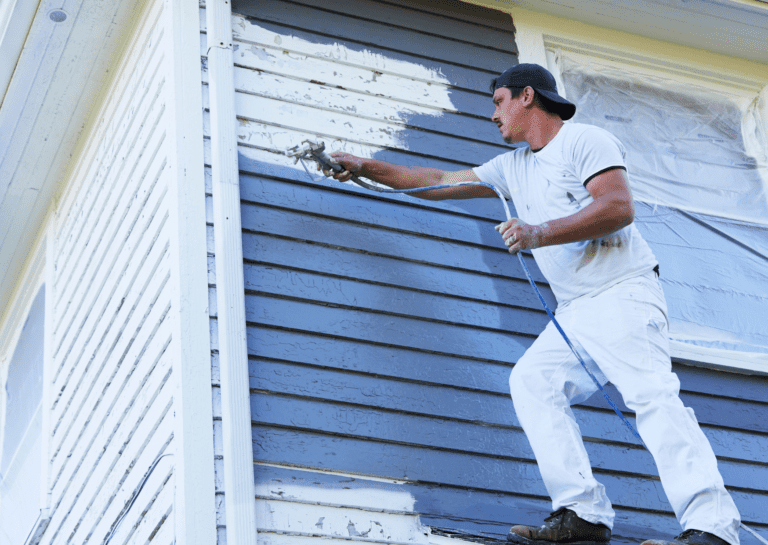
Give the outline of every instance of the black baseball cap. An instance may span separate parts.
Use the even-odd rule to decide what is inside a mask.
[[[508,69],[493,81],[493,90],[504,87],[513,88],[523,88],[530,86],[539,94],[549,109],[560,116],[564,121],[574,117],[576,106],[558,94],[555,80],[552,74],[545,68],[536,64],[522,63]]]

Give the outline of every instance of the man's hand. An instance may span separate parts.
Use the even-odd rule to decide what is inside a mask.
[[[536,225],[530,225],[516,218],[514,218],[496,226],[495,229],[501,234],[510,253],[515,254],[522,250],[533,249],[543,246],[544,238],[548,224]]]
[[[332,177],[341,182],[349,181],[353,175],[359,174],[362,168],[363,163],[363,159],[347,153],[339,152],[335,152],[330,154],[334,161],[342,166],[345,170],[338,172],[323,170],[323,174],[328,177]],[[321,169],[320,165],[318,165],[317,170]]]

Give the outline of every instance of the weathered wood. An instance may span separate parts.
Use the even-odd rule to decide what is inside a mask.
[[[370,17],[364,20],[357,17],[338,12],[331,15],[317,4],[302,5],[300,9],[288,2],[277,0],[266,0],[253,6],[253,15],[247,14],[246,25],[256,26],[278,24],[297,29],[311,28],[316,37],[315,42],[338,42],[342,36],[347,48],[360,49],[373,46],[388,51],[403,52],[421,57],[427,61],[466,66],[484,70],[493,74],[498,74],[510,65],[514,55],[510,52],[478,45],[470,41],[473,34],[496,33],[496,30],[476,28],[466,24],[464,33],[449,38],[394,26]],[[406,12],[399,10],[399,19],[423,24],[422,28],[429,28],[429,16],[415,12]],[[247,27],[240,32],[240,38],[248,39],[250,35]],[[345,13],[364,13],[347,6]],[[232,27],[238,29],[236,24]]]
[[[136,271],[129,275],[124,275],[118,285],[117,294],[110,299],[109,312],[105,312],[103,322],[87,342],[83,341],[83,353],[88,352],[90,356],[78,358],[79,364],[74,369],[69,383],[63,384],[58,393],[58,398],[53,404],[52,419],[55,426],[52,432],[53,445],[57,445],[70,430],[72,420],[83,411],[86,400],[94,391],[93,385],[105,368],[114,353],[120,354],[133,337],[123,335],[126,330],[131,332],[140,327],[140,321],[147,316],[136,312],[151,284],[150,292],[155,292],[160,287],[154,275],[163,273],[167,268],[167,240],[157,240],[161,234],[167,218],[159,214],[153,218],[152,229],[139,246],[136,258]],[[147,293],[150,301],[153,297]]]
[[[383,361],[379,373],[345,372],[336,370],[331,367],[298,366],[290,363],[255,359],[252,367],[251,388],[289,395],[304,396],[390,410],[470,422],[481,422],[489,426],[520,427],[508,393],[503,391],[482,390],[466,385],[453,386],[440,384],[439,379],[410,381],[398,376]],[[763,463],[768,462],[768,438],[764,435],[706,426],[702,429],[710,440],[716,455],[734,460]],[[584,437],[638,446],[638,441],[621,423],[611,411],[593,408],[586,405],[577,405],[573,410]],[[479,368],[472,376],[497,371],[497,367],[478,362],[473,367]],[[404,361],[413,366],[420,364],[420,354],[416,353]],[[624,447],[616,445],[615,451],[619,457]],[[319,342],[306,346],[307,351],[313,349]],[[630,413],[626,415],[632,423],[634,416]]]
[[[278,499],[257,499],[256,504],[257,517],[260,521],[259,534],[274,532],[284,533],[289,532],[294,535],[309,538],[340,538],[359,537],[370,543],[420,543],[427,545],[426,528],[422,527],[416,514],[369,511],[341,506],[303,504],[299,507],[294,501]]]
[[[353,111],[370,116],[372,112],[381,111],[393,116],[393,120],[403,122],[424,122],[438,130],[446,131],[450,120],[481,131],[478,136],[467,132],[466,137],[487,139],[492,143],[502,143],[498,132],[490,122],[492,101],[490,95],[455,87],[445,82],[401,75],[396,72],[386,73],[355,65],[340,65],[332,59],[318,57],[310,58],[302,54],[285,55],[279,47],[239,43],[235,55],[235,78],[237,92],[294,101],[301,100],[315,106],[333,106],[342,110]],[[327,100],[326,96],[348,97],[349,105]],[[311,72],[306,71],[306,61],[311,61],[313,66]],[[485,81],[487,76],[479,74],[478,79]],[[205,71],[202,82],[208,82]]]
[[[376,255],[391,257],[434,266],[503,277],[511,275],[506,271],[520,266],[508,252],[502,248],[483,248],[459,242],[431,239],[421,236],[382,229],[370,224],[359,224],[339,218],[324,218],[290,210],[279,210],[256,205],[245,204],[243,208],[243,228],[249,232],[272,234],[303,241],[343,247]],[[249,244],[247,233],[244,237],[244,247]]]
[[[450,356],[412,352],[403,348],[389,346],[385,347],[335,338],[331,339],[307,334],[297,331],[265,329],[256,327],[251,329],[254,349],[253,356],[293,362],[329,369],[348,370],[384,377],[427,382],[431,384],[467,388],[506,396],[510,393],[507,386],[512,364],[502,365]],[[705,426],[705,433],[727,436],[731,433],[732,439],[717,440],[719,456],[730,458],[740,458],[745,461],[756,460],[768,461],[768,457],[759,455],[764,439],[747,440],[754,435],[744,428],[719,429],[715,426],[727,424],[730,416],[720,414],[727,411],[707,411],[697,403],[700,398],[713,399],[700,393],[702,385],[704,392],[712,388],[716,381],[709,381],[702,384],[691,384],[691,388],[684,387],[681,396],[685,404],[694,408],[698,418]],[[596,393],[580,406],[605,409],[609,415],[611,411],[600,394]],[[620,396],[610,384],[608,390],[614,401],[627,412]],[[726,407],[738,405],[738,399],[717,398]],[[739,454],[745,440],[749,443],[754,443],[755,447]],[[685,366],[674,366],[679,373]],[[420,365],[411,364],[417,359]]]
[[[548,497],[540,478],[536,464],[513,460],[498,460],[493,465],[474,457],[453,452],[417,450],[405,445],[326,436],[307,432],[299,434],[289,430],[271,429],[254,426],[254,452],[256,460],[265,462],[280,461],[302,467],[321,469],[331,469],[341,464],[350,472],[413,481],[486,490]],[[640,479],[596,471],[614,505],[628,508],[664,511],[669,508],[659,481]],[[731,490],[734,499],[745,521],[768,522],[768,496]]]
[[[167,318],[168,302],[160,302],[149,314],[160,322],[143,329],[136,342],[126,354],[123,361],[104,394],[102,409],[78,434],[78,440],[70,451],[60,451],[52,460],[52,493],[53,501],[57,504],[65,501],[63,497],[72,485],[77,486],[80,471],[84,468],[92,468],[93,460],[103,453],[103,449],[99,450],[92,448],[97,444],[106,444],[111,442],[116,433],[122,434],[127,433],[120,425],[127,416],[126,409],[136,403],[137,396],[145,397],[149,395],[141,388],[148,381],[148,374],[161,358],[170,341],[170,326]],[[91,459],[91,465],[84,462]],[[148,391],[153,391],[151,384]]]
[[[254,397],[253,418],[255,424],[272,426],[299,431],[315,431],[333,435],[378,441],[392,442],[436,449],[465,452],[484,459],[491,465],[501,458],[515,458],[536,461],[524,433],[520,428],[499,427],[492,430],[475,422],[446,420],[429,416],[379,410],[360,405],[347,405],[290,396],[260,394]],[[656,466],[650,454],[643,449],[631,448],[591,441],[587,441],[585,445],[593,468],[643,478],[658,477]],[[721,460],[719,464],[726,486],[759,491],[768,474],[765,468],[744,463]],[[349,377],[352,382],[357,377]]]
[[[165,379],[150,382],[147,388],[138,392],[139,396],[129,410],[123,413],[117,421],[114,431],[108,435],[104,449],[91,449],[86,456],[82,457],[83,467],[88,468],[88,475],[72,483],[72,487],[58,504],[69,509],[57,509],[46,536],[53,543],[59,534],[69,536],[85,523],[87,533],[93,533],[95,525],[102,524],[100,532],[105,535],[122,510],[131,490],[135,489],[156,456],[170,440],[173,426],[172,401],[172,391],[167,380],[171,362],[167,357],[154,362],[160,364],[157,370],[161,378]],[[89,508],[95,502],[99,503],[94,514]],[[122,489],[123,501],[114,501]],[[130,471],[132,467],[146,468],[144,471]],[[142,378],[147,383],[149,373]]]
[[[491,144],[449,133],[450,126],[445,126],[446,133],[428,132],[407,126],[337,111],[309,107],[303,105],[257,97],[240,93],[237,95],[238,109],[238,141],[242,144],[258,144],[269,139],[269,134],[277,128],[305,129],[311,127],[321,128],[328,138],[349,140],[362,144],[379,146],[406,151],[417,148],[422,153],[440,157],[449,157],[454,160],[474,165],[483,164],[506,150],[502,143]],[[285,145],[282,149],[290,147]]]
[[[437,210],[422,207],[423,200],[413,203],[386,198],[390,195],[364,194],[348,191],[349,186],[326,186],[309,182],[306,178],[295,183],[247,175],[241,175],[241,198],[247,203],[263,204],[293,210],[299,213],[335,218],[343,218],[348,221],[363,224],[368,224],[397,231],[429,236],[440,239],[505,250],[502,238],[494,228],[499,222],[490,219],[476,218],[453,212]],[[496,199],[488,199],[486,203],[498,206],[499,211],[503,214],[501,203]],[[514,257],[510,256],[510,261],[514,262]]]
[[[173,436],[173,400],[163,390],[171,390],[171,384],[166,384],[170,371],[161,378],[162,389],[152,406],[145,408],[146,412],[119,456],[107,467],[99,467],[90,478],[98,491],[86,502],[86,495],[81,495],[73,510],[75,512],[85,504],[85,511],[73,530],[74,539],[83,541],[106,531],[124,509],[124,504],[115,500],[120,493],[133,492],[158,456],[166,452]],[[126,518],[134,519],[128,525],[134,525],[142,520],[147,511],[145,502],[142,509],[131,509]],[[172,498],[166,498],[161,510],[166,511],[173,503]],[[172,470],[173,460],[164,460],[167,471]],[[151,484],[149,490],[145,487],[141,494],[152,493]],[[144,471],[128,471],[133,467],[144,468]],[[154,471],[150,479],[159,477]],[[114,453],[107,451],[107,458]]]
[[[361,25],[368,23],[383,24],[416,33],[443,37],[458,43],[466,42],[512,54],[517,52],[513,37],[514,28],[511,15],[479,6],[468,6],[460,2],[441,2],[450,5],[442,8],[439,4],[408,2],[391,3],[372,0],[357,0],[351,4],[342,0],[328,0],[321,5],[305,0],[292,0],[284,5],[289,9],[301,9],[301,5],[327,10],[327,18],[331,19],[340,14],[362,19]],[[233,3],[233,13],[259,18],[260,13],[259,6],[240,0]]]
[[[260,20],[253,24],[243,17],[233,17],[233,31],[235,40],[241,47],[253,45],[271,50],[279,47],[278,51],[285,51],[291,55],[306,55],[308,59],[329,58],[376,72],[375,76],[390,74],[395,74],[425,81],[431,81],[474,92],[482,96],[490,96],[490,79],[514,63],[515,56],[499,57],[500,67],[491,69],[477,68],[471,64],[464,65],[427,59],[423,56],[395,49],[386,50],[373,44],[344,42],[342,47],[339,39],[319,35],[315,32],[277,23]]]
[[[725,375],[728,379],[724,381],[724,376],[721,371],[699,368],[676,363],[673,367],[681,382],[683,390],[694,392],[708,393],[740,399],[768,403],[768,378],[757,376],[744,375],[733,373]]]
[[[95,183],[82,197],[78,217],[81,221],[73,224],[73,230],[65,237],[60,237],[59,275],[57,281],[63,296],[67,286],[82,275],[81,269],[91,260],[87,257],[97,250],[98,244],[88,243],[90,237],[96,236],[98,241],[106,232],[105,227],[113,214],[122,212],[121,197],[125,191],[130,189],[136,171],[142,168],[142,162],[147,160],[145,150],[150,138],[162,118],[163,100],[161,95],[165,80],[161,70],[163,58],[161,53],[147,59],[140,75],[146,78],[140,87],[141,91],[127,105],[119,126],[105,143],[109,148],[103,152],[98,170],[90,173]],[[60,297],[57,301],[57,309],[61,301],[68,302]]]
[[[325,334],[341,338],[365,340],[387,345],[409,347],[434,353],[458,355],[501,362],[515,362],[533,342],[533,337],[515,332],[503,334],[481,330],[470,330],[461,326],[446,324],[438,324],[407,318],[395,318],[363,311],[342,309],[263,297],[253,297],[249,303],[248,320],[259,324]],[[249,346],[255,349],[249,328]]]
[[[357,92],[341,85],[335,87],[320,79],[301,81],[279,75],[240,69],[237,74],[243,83],[238,82],[238,88],[242,86],[255,91],[237,93],[239,116],[254,119],[262,119],[256,112],[266,103],[300,104],[318,110],[326,110],[336,117],[358,124],[368,121],[384,121],[395,128],[430,131],[436,136],[443,135],[453,136],[467,142],[481,142],[493,147],[498,154],[508,149],[500,137],[499,129],[490,119],[492,112],[491,101],[473,97],[478,114],[470,116],[462,112],[454,112],[453,91],[431,89],[410,89],[413,85],[403,86],[402,95],[395,100],[367,93]],[[433,95],[441,105],[437,107],[429,107],[421,101],[428,102]],[[340,72],[337,77],[344,83],[351,78]]]
[[[162,144],[162,136],[154,143],[158,146],[148,154],[151,162],[142,187],[137,189],[135,195],[125,196],[126,201],[120,217],[115,219],[115,231],[107,237],[108,245],[79,280],[67,297],[71,300],[66,305],[71,306],[73,301],[80,301],[79,305],[72,306],[72,316],[67,316],[64,308],[66,319],[62,317],[62,325],[56,355],[58,364],[54,380],[59,387],[62,376],[67,377],[71,372],[71,362],[67,359],[80,335],[94,328],[93,323],[104,310],[106,302],[113,294],[114,282],[108,285],[107,280],[126,267],[125,256],[131,254],[135,246],[141,239],[140,235],[132,233],[135,228],[146,224],[149,218],[141,218],[141,214],[147,206],[151,207],[145,212],[154,213],[167,190],[164,183],[158,183],[165,165],[163,161],[152,162]]]
[[[56,434],[63,412],[80,387],[83,373],[87,372],[95,355],[100,351],[104,339],[112,333],[111,329],[121,310],[134,285],[142,286],[146,280],[140,273],[141,267],[156,245],[162,248],[167,244],[167,235],[163,233],[167,218],[167,210],[161,209],[165,191],[157,190],[148,202],[149,208],[142,223],[126,226],[126,230],[132,227],[125,244],[114,244],[112,254],[104,257],[113,261],[113,266],[102,272],[104,276],[100,280],[102,288],[92,301],[94,309],[90,315],[85,314],[79,334],[73,331],[70,350],[60,356],[62,363],[59,367],[62,371],[53,383],[55,389],[59,394],[52,404],[54,410],[53,427],[52,431]],[[133,311],[133,298],[128,298],[129,305],[125,312]],[[108,344],[103,348],[107,351],[112,347]],[[151,265],[157,264],[156,259]]]
[[[433,294],[405,290],[397,286],[388,287],[360,282],[354,279],[332,278],[305,271],[292,271],[270,266],[249,266],[249,274],[253,274],[254,283],[246,283],[246,290],[261,293],[268,293],[274,296],[311,301],[317,304],[330,304],[338,307],[363,310],[389,315],[393,317],[401,316],[426,320],[432,322],[495,330],[502,334],[507,333],[504,324],[516,324],[518,333],[539,335],[550,319],[537,309],[527,310],[458,299],[446,296],[437,297]],[[251,295],[246,294],[246,304],[250,303]]]
[[[79,264],[78,277],[77,281],[63,287],[67,292],[67,302],[62,304],[57,312],[61,312],[57,334],[59,344],[55,347],[57,356],[60,350],[71,351],[72,338],[81,332],[82,324],[85,320],[86,310],[92,307],[100,294],[99,290],[93,289],[92,283],[102,281],[111,273],[104,260],[110,258],[113,264],[120,258],[115,255],[116,242],[121,241],[124,245],[130,233],[129,227],[135,224],[141,208],[147,204],[148,189],[153,187],[159,176],[158,165],[153,163],[158,149],[162,146],[164,134],[149,134],[154,137],[148,143],[149,149],[136,167],[145,172],[147,168],[153,168],[145,180],[130,181],[125,183],[129,190],[125,192],[118,191],[120,199],[111,205],[110,210],[105,211],[104,215],[110,218],[113,224],[100,226],[101,240],[93,240],[93,252],[85,262]],[[72,300],[84,301],[88,300],[88,307],[72,306]],[[154,121],[159,123],[162,117],[161,111]],[[136,182],[145,182],[137,187]],[[141,195],[142,199],[136,199],[137,195]],[[86,287],[92,288],[90,293]]]
[[[160,461],[144,486],[129,514],[114,534],[113,540],[118,542],[129,543],[173,543],[173,515],[174,477],[173,473],[174,462],[173,457],[167,456]],[[102,528],[97,528],[92,537],[98,539],[104,530],[109,530],[110,524]],[[171,441],[159,455],[172,452],[174,446]]]
[[[406,203],[428,210],[440,210],[495,222],[501,222],[505,216],[503,208],[498,197],[475,199],[466,199],[431,201],[408,195],[374,192],[359,187],[352,183],[340,184],[330,179],[326,180],[317,175],[308,176],[300,165],[294,165],[293,160],[284,156],[286,148],[271,147],[262,149],[242,144],[239,147],[239,165],[242,172],[260,175],[270,178],[281,178],[328,189],[332,191],[346,191],[364,196],[375,200]],[[293,145],[307,139],[326,142],[326,149],[333,151],[344,151],[366,157],[370,157],[410,166],[426,166],[452,171],[475,167],[477,163],[461,163],[445,158],[422,155],[416,153],[371,146],[365,146],[341,140],[329,140],[320,132],[310,133],[287,129],[276,134],[277,137]],[[508,202],[512,216],[516,215],[512,203]],[[206,144],[206,160],[209,160],[209,145]]]
[[[309,268],[320,273],[363,281],[388,286],[399,287],[437,295],[447,295],[478,301],[525,308],[537,313],[544,314],[537,297],[524,278],[513,278],[518,274],[523,277],[522,270],[509,270],[509,277],[502,278],[445,268],[436,268],[429,265],[390,257],[346,249],[324,244],[308,244],[304,241],[259,235],[246,235],[248,253],[245,264],[246,288],[252,290],[257,289],[257,283],[250,271],[259,263],[263,266],[281,266],[296,270],[305,270]]]
[[[467,529],[495,534],[503,538],[512,523],[538,525],[551,510],[551,502],[547,499],[523,497],[497,492],[403,481],[370,480],[365,477],[351,474],[332,474],[295,468],[267,466],[256,464],[254,470],[258,490],[263,497],[290,498],[320,503],[329,496],[335,496],[359,489],[369,491],[365,496],[355,495],[350,504],[371,509],[382,506],[414,511],[418,513],[423,524]],[[669,534],[679,533],[679,526],[673,515],[626,510],[618,506],[613,536],[613,540],[621,540],[622,536],[636,537],[648,535],[649,528]],[[385,502],[382,497],[386,497],[391,502]]]

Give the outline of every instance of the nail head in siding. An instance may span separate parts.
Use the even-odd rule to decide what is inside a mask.
[[[64,22],[67,18],[67,13],[60,9],[53,9],[48,14],[49,18],[55,23],[59,23]]]

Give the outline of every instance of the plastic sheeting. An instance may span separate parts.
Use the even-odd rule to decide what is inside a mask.
[[[764,224],[768,224],[768,149],[763,118],[765,114],[760,98],[725,94],[659,76],[632,74],[609,65],[559,53],[557,57],[567,96],[578,105],[574,121],[591,123],[605,128],[617,136],[627,148],[633,192],[638,200],[706,214]]]
[[[574,121],[598,125],[614,133],[626,146],[629,177],[635,199],[641,201],[636,207],[636,224],[660,261],[661,273],[670,313],[670,338],[691,345],[741,352],[768,354],[768,328],[764,327],[768,298],[768,150],[764,117],[767,111],[759,96],[742,98],[697,86],[682,86],[678,81],[638,74],[579,56],[557,52],[556,57],[567,97],[578,105]]]

